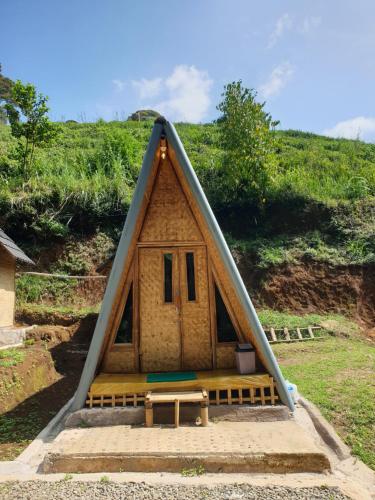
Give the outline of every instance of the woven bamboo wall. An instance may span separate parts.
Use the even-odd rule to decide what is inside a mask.
[[[231,344],[229,345],[217,344],[216,348],[216,352],[217,368],[220,369],[227,369],[236,367],[235,354],[235,345]]]
[[[139,241],[143,242],[170,241],[202,241],[202,236],[192,215],[185,196],[177,179],[170,161],[167,159],[161,162],[157,176]]]
[[[13,325],[15,301],[15,259],[8,254],[1,246],[0,249],[0,327]]]
[[[135,349],[131,347],[124,348],[121,346],[112,346],[106,354],[103,360],[101,371],[108,373],[132,373],[136,372],[136,368]]]

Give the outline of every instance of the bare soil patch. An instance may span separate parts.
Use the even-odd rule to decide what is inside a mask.
[[[371,329],[375,324],[375,266],[331,266],[325,263],[306,263],[302,265],[287,265],[275,268],[270,268],[265,271],[257,269],[243,256],[236,255],[239,269],[252,298],[257,306],[264,306],[281,311],[292,311],[297,314],[316,313],[337,313],[352,317],[368,330],[370,330],[369,336],[374,335]]]

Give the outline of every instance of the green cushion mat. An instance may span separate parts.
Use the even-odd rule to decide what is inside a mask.
[[[179,381],[196,380],[197,376],[195,372],[167,372],[163,373],[153,373],[147,374],[147,383],[162,382],[174,382]]]

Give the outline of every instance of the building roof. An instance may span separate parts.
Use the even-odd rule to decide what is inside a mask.
[[[30,264],[35,264],[16,244],[1,228],[0,230],[0,245],[9,253],[16,259],[25,263]]]
[[[281,400],[293,412],[294,405],[279,367],[238,270],[218,224],[177,133],[173,125],[162,117],[156,119],[144,158],[141,170],[119,243],[105,293],[102,305],[78,388],[73,399],[71,410],[77,410],[84,405],[90,386],[95,375],[106,331],[106,327],[111,318],[112,306],[120,283],[122,267],[129,250],[133,236],[136,231],[137,222],[141,209],[153,163],[161,138],[165,137],[173,149],[186,181],[194,199],[199,208],[226,269],[238,296],[257,343],[257,347],[261,350],[265,363],[265,367],[274,378]]]

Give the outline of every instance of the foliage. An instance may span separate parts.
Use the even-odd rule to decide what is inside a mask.
[[[284,377],[296,384],[299,392],[317,405],[356,455],[370,467],[375,470],[375,387],[373,373],[375,361],[375,352],[373,346],[354,338],[345,338],[331,337],[323,341],[307,343],[310,345],[302,345],[297,343],[290,345],[274,345],[273,349],[280,363]]]
[[[15,366],[18,364],[22,363],[25,357],[25,353],[23,350],[15,348],[12,348],[8,349],[0,350],[0,367],[10,367]]]
[[[52,315],[62,315],[69,316],[72,322],[73,323],[83,319],[90,314],[97,314],[100,308],[100,304],[93,306],[82,307],[76,303],[73,305],[55,305],[35,303],[22,303],[17,307],[17,311],[20,316],[30,314],[39,314],[47,316]]]
[[[329,138],[297,131],[283,131],[271,132],[277,144],[276,152],[278,167],[267,186],[266,201],[261,211],[254,200],[244,200],[241,206],[230,195],[236,188],[228,186],[228,179],[224,174],[224,151],[221,144],[220,124],[195,125],[178,123],[176,127],[206,194],[231,245],[236,250],[245,250],[251,253],[257,266],[266,267],[286,262],[295,262],[305,258],[324,261],[336,264],[375,262],[375,145],[356,141]],[[34,163],[30,167],[27,179],[20,173],[15,151],[18,143],[10,134],[9,127],[0,125],[0,226],[34,257],[46,254],[54,241],[70,241],[71,237],[84,239],[98,232],[104,232],[117,242],[126,215],[152,126],[151,121],[129,122],[67,123],[61,125],[61,133],[50,147],[36,150]],[[71,262],[72,268],[78,268],[80,264],[67,257],[62,257]],[[354,180],[358,177],[366,182]]]
[[[3,124],[7,123],[7,115],[6,110],[4,106],[4,102],[7,103],[12,103],[11,93],[13,82],[12,80],[6,77],[2,73],[2,67],[0,63],[0,124],[3,123]]]
[[[264,328],[268,328],[273,327],[277,329],[285,327],[292,329],[297,327],[304,328],[308,326],[322,326],[332,332],[332,327],[328,328],[328,325],[334,324],[346,331],[351,331],[354,335],[358,330],[357,325],[351,321],[340,315],[334,314],[313,314],[315,313],[301,315],[297,315],[286,311],[282,312],[268,309],[260,309],[258,312],[259,319]]]
[[[18,141],[20,157],[22,160],[22,173],[26,174],[28,166],[32,164],[33,160],[35,147],[49,145],[56,136],[59,128],[47,118],[48,109],[47,104],[48,98],[37,92],[35,86],[29,83],[24,85],[19,79],[11,86],[11,101],[6,104],[5,107],[10,125],[12,134]]]
[[[181,475],[184,477],[192,477],[204,475],[207,472],[202,464],[199,464],[191,468],[183,468],[181,472]]]
[[[218,121],[220,133],[220,143],[224,152],[223,163],[227,192],[226,194],[228,201],[247,202],[252,199],[264,203],[272,174],[275,167],[275,157],[274,152],[276,143],[275,135],[270,132],[278,123],[264,110],[265,103],[256,102],[256,94],[254,90],[244,88],[241,81],[226,84],[223,95],[223,100],[216,108],[223,114]]]
[[[77,284],[77,280],[65,280],[49,277],[50,278],[28,275],[22,275],[16,279],[16,294],[18,304],[31,303],[41,303],[52,300],[59,305],[72,299],[74,291],[74,288]]]

